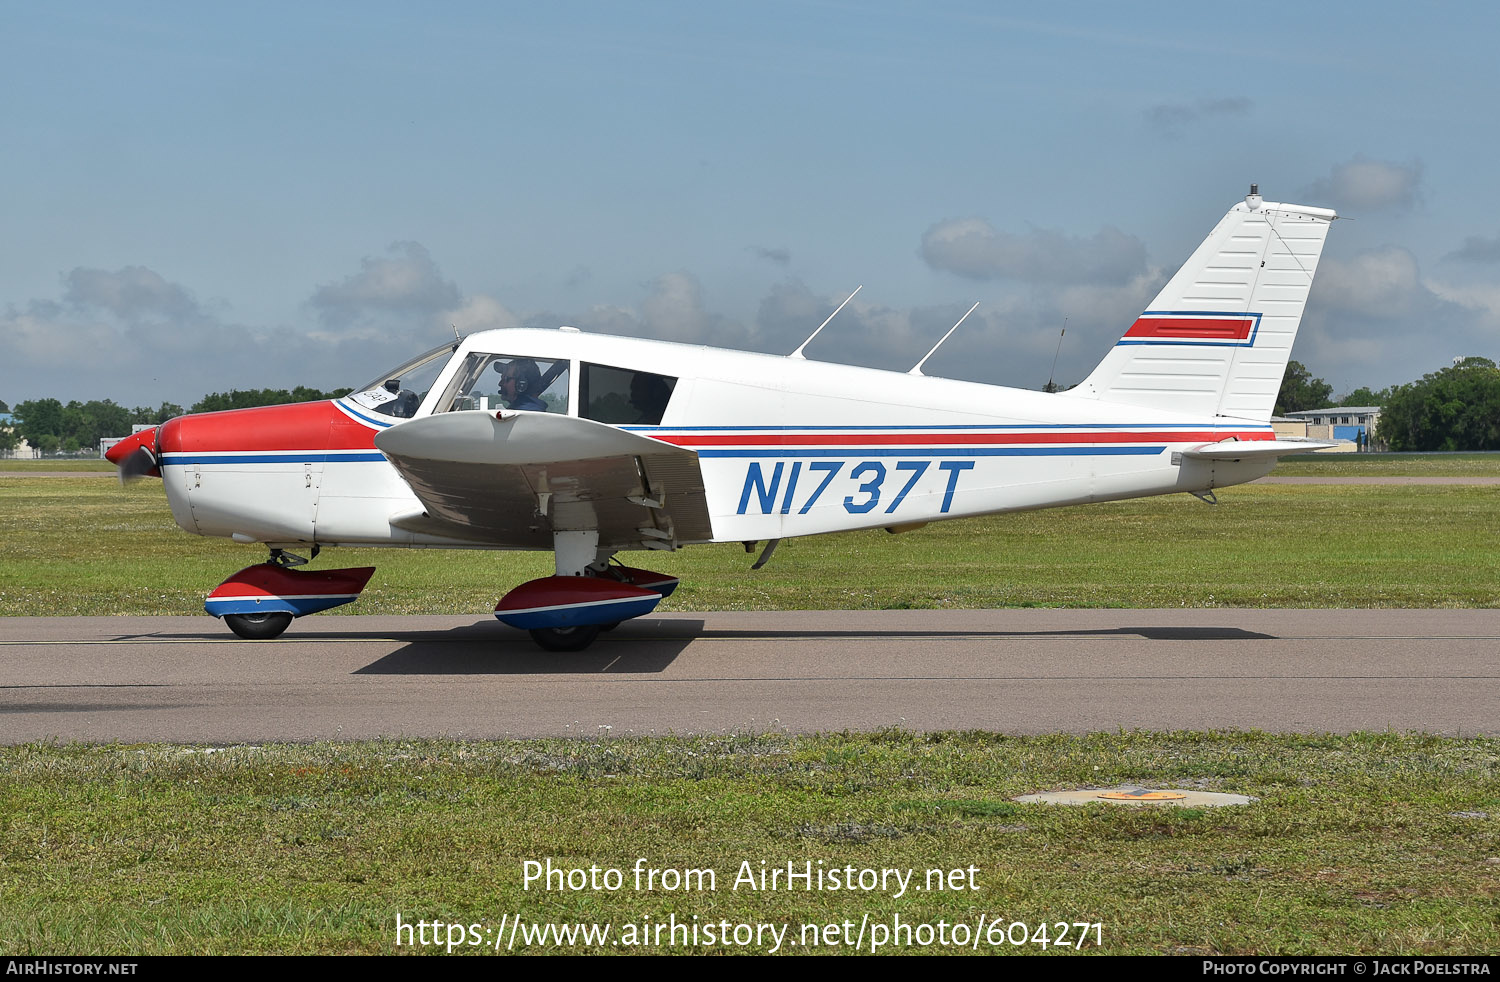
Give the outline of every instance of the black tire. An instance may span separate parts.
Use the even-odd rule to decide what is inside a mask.
[[[530,634],[535,642],[546,650],[568,652],[579,651],[589,646],[597,637],[601,629],[600,625],[584,625],[566,628],[540,629],[531,630]]]
[[[285,612],[269,612],[254,614],[227,614],[222,618],[232,632],[242,639],[253,640],[266,640],[273,639],[281,635],[291,623],[293,616]]]

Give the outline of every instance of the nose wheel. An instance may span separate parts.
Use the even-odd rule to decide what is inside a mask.
[[[227,614],[223,616],[224,623],[240,638],[250,640],[269,640],[280,636],[290,624],[293,618],[291,614],[282,612],[268,612],[245,614]]]

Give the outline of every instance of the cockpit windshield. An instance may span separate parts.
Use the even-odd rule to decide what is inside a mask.
[[[434,381],[453,353],[455,345],[450,342],[425,353],[376,378],[348,397],[365,408],[381,414],[402,418],[411,418],[416,412]]]

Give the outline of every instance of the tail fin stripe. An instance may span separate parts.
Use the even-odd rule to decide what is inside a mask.
[[[1145,343],[1187,341],[1194,343],[1235,343],[1239,346],[1251,346],[1262,315],[1224,312],[1147,312],[1138,318],[1119,343]]]

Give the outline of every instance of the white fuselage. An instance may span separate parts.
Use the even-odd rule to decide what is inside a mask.
[[[865,528],[907,526],[944,519],[1226,486],[1252,480],[1268,472],[1275,460],[1209,462],[1182,457],[1182,451],[1229,439],[1272,439],[1268,423],[1198,416],[1089,399],[783,357],[580,332],[518,329],[478,333],[463,340],[426,394],[415,418],[429,416],[470,353],[483,352],[569,363],[570,411],[580,406],[579,380],[585,363],[668,376],[677,381],[659,425],[621,424],[621,428],[698,453],[713,531],[711,541],[763,540]],[[323,423],[308,409],[309,425],[329,431],[325,440],[289,440],[282,450],[260,439],[252,453],[235,442],[234,430],[254,426],[253,409],[217,428],[222,436],[162,456],[162,472],[175,518],[188,531],[267,543],[431,547],[493,546],[398,528],[391,521],[421,508],[409,486],[370,441],[379,430],[403,423],[345,398],[327,406]]]

